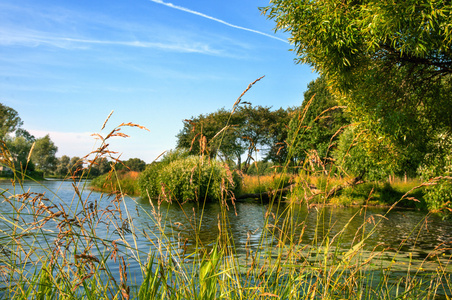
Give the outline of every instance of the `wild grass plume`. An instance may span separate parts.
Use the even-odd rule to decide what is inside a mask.
[[[182,192],[175,199],[166,194],[155,197],[128,198],[124,179],[130,177],[130,173],[121,174],[112,168],[108,182],[115,188],[108,194],[92,192],[85,181],[92,163],[102,156],[119,162],[119,158],[108,147],[108,139],[126,137],[120,130],[125,126],[142,127],[127,122],[104,135],[100,133],[95,135],[101,142],[100,148],[84,158],[82,176],[71,176],[56,185],[51,183],[26,182],[21,185],[2,185],[0,192],[2,203],[0,211],[0,298],[7,299],[449,299],[452,294],[450,275],[452,270],[450,241],[442,241],[427,253],[417,253],[417,242],[425,231],[430,229],[432,216],[428,214],[417,220],[413,227],[403,227],[399,242],[389,244],[380,238],[378,231],[388,220],[401,214],[393,213],[397,205],[408,196],[404,195],[384,211],[372,212],[366,205],[354,210],[342,210],[312,204],[307,199],[316,193],[327,195],[330,190],[346,180],[325,176],[299,176],[295,179],[288,175],[289,160],[281,173],[258,177],[245,177],[241,193],[283,188],[291,184],[300,197],[294,202],[276,194],[265,203],[236,202],[229,190],[223,188],[224,180],[217,187],[213,181],[217,174],[207,155],[200,155],[206,165],[202,172],[193,172],[193,182],[202,175],[206,180],[208,189],[219,189],[212,197],[214,201],[198,201],[186,202]],[[210,191],[204,189],[201,196],[207,195]],[[180,184],[189,185],[191,180],[186,180]],[[407,226],[402,221],[397,226]]]

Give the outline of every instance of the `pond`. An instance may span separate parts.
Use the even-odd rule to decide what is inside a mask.
[[[252,252],[264,248],[276,249],[287,244],[296,245],[301,249],[311,248],[317,245],[347,250],[363,240],[361,252],[364,256],[378,252],[383,265],[391,265],[402,271],[409,268],[434,272],[439,264],[444,265],[448,274],[452,273],[449,262],[452,255],[452,223],[437,216],[418,211],[382,208],[372,207],[309,207],[305,204],[293,205],[282,203],[271,205],[267,203],[249,202],[228,203],[229,209],[225,212],[219,203],[187,203],[183,204],[152,201],[125,196],[121,203],[120,212],[111,213],[109,219],[117,225],[111,227],[104,222],[96,222],[97,237],[114,240],[122,237],[146,259],[146,253],[158,250],[164,242],[173,244],[175,249],[188,260],[192,259],[189,254],[199,247],[212,248],[219,237],[225,234],[233,242],[234,248],[232,253],[244,260]],[[43,182],[25,182],[23,188],[6,181],[0,182],[0,192],[3,196],[0,211],[3,216],[11,214],[12,208],[6,199],[11,199],[14,194],[30,193],[45,194],[32,205],[40,205],[44,199],[59,209],[64,206],[65,211],[75,211],[74,215],[84,215],[78,199],[85,201],[89,206],[106,211],[115,211],[114,198],[88,190],[87,182],[55,181],[50,180]],[[43,232],[56,234],[61,223],[46,221]],[[129,260],[130,273],[140,274],[140,266],[135,260]],[[7,232],[13,227],[3,219],[0,223],[0,230]],[[23,223],[35,221],[32,214],[23,214]],[[112,273],[120,270],[118,264],[111,264]],[[118,213],[125,214],[123,218],[118,217]],[[79,192],[74,192],[75,187]],[[43,243],[49,240],[43,239]]]

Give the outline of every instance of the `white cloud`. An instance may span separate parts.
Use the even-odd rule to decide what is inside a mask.
[[[89,132],[66,132],[35,130],[27,130],[38,139],[48,134],[53,142],[58,148],[56,156],[59,157],[66,155],[70,157],[83,157],[98,149],[101,144],[101,140],[97,139]],[[153,161],[163,152],[162,147],[150,145],[151,146],[142,147],[142,140],[139,141],[134,139],[133,143],[130,142],[131,138],[124,139],[126,138],[117,137],[109,141],[109,150],[113,151],[112,156],[124,160],[137,157],[149,163]],[[90,156],[91,159],[94,156]]]
[[[100,143],[94,139],[90,132],[63,132],[53,131],[49,132],[40,130],[29,130],[29,132],[37,138],[41,138],[48,134],[55,145],[58,147],[57,156],[61,156],[66,155],[71,157],[76,156],[84,156],[88,154],[97,147]]]
[[[6,46],[13,45],[21,45],[29,47],[36,47],[41,45],[45,45],[65,49],[87,49],[89,45],[109,45],[139,48],[148,48],[168,51],[188,53],[197,53],[213,55],[217,55],[221,54],[221,51],[213,49],[206,43],[194,42],[190,43],[190,42],[181,43],[175,42],[157,42],[141,41],[137,40],[133,41],[122,41],[78,38],[55,36],[51,36],[51,33],[46,32],[26,31],[19,31],[0,29],[0,45]]]
[[[288,41],[277,37],[273,35],[269,34],[263,32],[248,28],[232,24],[220,19],[201,13],[187,8],[175,5],[171,3],[164,2],[160,0],[149,0],[152,2],[167,6],[168,7],[182,11],[192,14],[217,22],[236,29],[247,31],[265,36],[274,39],[279,40],[283,42],[288,43]]]

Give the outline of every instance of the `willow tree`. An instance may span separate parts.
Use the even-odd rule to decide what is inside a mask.
[[[452,130],[452,2],[443,0],[392,1],[386,0],[272,0],[269,7],[263,8],[263,12],[276,22],[276,30],[289,32],[292,45],[297,57],[297,62],[309,64],[326,77],[342,104],[346,105],[371,155],[373,149],[385,146],[388,151],[375,151],[377,159],[396,166],[398,170],[413,171],[423,163],[424,158],[434,152],[439,139],[450,138]]]
[[[421,1],[401,1],[397,2],[384,0],[371,1],[301,0],[272,0],[270,6],[262,9],[268,17],[276,21],[276,30],[288,31],[291,35],[290,39],[299,62],[309,64],[326,77],[343,104],[347,105],[353,119],[368,131],[369,140],[385,139],[389,144],[396,145],[402,154],[408,154],[418,160],[428,151],[427,146],[440,134],[450,134],[452,126],[452,4],[448,1],[425,0]]]
[[[338,103],[336,98],[330,91],[323,75],[315,80],[310,82],[307,90],[304,94],[304,100],[297,113],[294,114],[289,124],[289,132],[288,139],[292,144],[294,157],[300,162],[306,159],[309,154],[315,154],[324,164],[330,158],[340,132],[350,123],[348,118],[342,107]]]

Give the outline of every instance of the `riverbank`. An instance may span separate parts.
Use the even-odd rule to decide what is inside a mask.
[[[116,171],[112,170],[112,171],[108,173],[95,178],[90,182],[90,188],[95,191],[109,193],[119,193],[126,194],[130,196],[136,196],[140,195],[140,191],[138,183],[139,172],[122,170]]]
[[[260,201],[268,201],[273,197],[278,197],[279,201],[290,202],[299,202],[306,201],[313,205],[318,204],[347,207],[352,206],[390,206],[397,202],[398,207],[426,210],[426,206],[423,197],[424,192],[419,179],[396,179],[391,182],[359,182],[353,185],[348,185],[349,180],[332,178],[321,176],[292,176],[281,174],[274,174],[265,176],[256,176],[244,175],[240,186],[235,191],[235,198],[240,199],[247,195],[249,199]],[[138,180],[140,173],[121,170],[98,177],[92,180],[90,186],[93,190],[108,193],[114,193],[119,191],[130,196],[140,196],[140,190]],[[274,192],[282,189],[288,190],[284,193]],[[335,193],[328,195],[333,189],[338,189]],[[339,190],[340,185],[344,187]]]
[[[11,198],[12,183],[3,182],[0,189],[5,200],[0,207],[0,226],[4,231],[4,249],[0,253],[0,267],[12,269],[11,276],[0,282],[0,299],[40,299],[40,295],[56,299],[63,294],[72,299],[100,298],[159,299],[381,299],[442,299],[451,295],[450,282],[452,252],[448,246],[452,241],[451,224],[437,216],[414,210],[398,210],[393,208],[331,207],[320,204],[314,208],[303,203],[268,203],[250,202],[236,203],[234,207],[218,202],[202,204],[190,202],[180,205],[154,201],[144,201],[127,197],[111,197],[87,190],[84,183],[51,180],[43,182],[26,181],[22,193]]]

